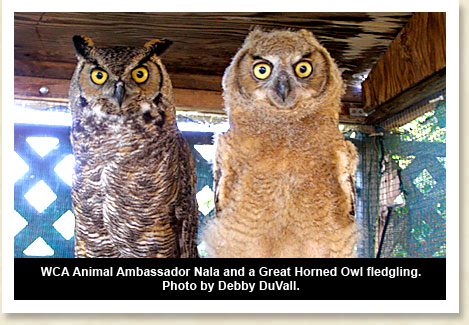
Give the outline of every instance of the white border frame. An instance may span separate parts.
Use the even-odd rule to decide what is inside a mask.
[[[422,1],[395,0],[390,3],[369,0],[359,2],[360,8],[357,8],[357,2],[331,0],[318,2],[299,2],[294,8],[291,3],[280,5],[271,1],[259,0],[255,2],[242,0],[232,4],[197,3],[193,2],[183,3],[174,0],[169,4],[142,2],[139,7],[126,8],[113,1],[102,1],[84,0],[73,4],[50,1],[35,1],[27,0],[17,1],[7,0],[2,2],[2,82],[2,123],[2,217],[2,250],[2,311],[8,313],[459,313],[459,307],[459,3],[455,0],[438,1],[432,0]],[[447,256],[446,277],[447,299],[443,301],[411,300],[337,300],[333,301],[305,300],[276,300],[272,301],[258,300],[196,300],[180,301],[176,304],[172,301],[138,301],[74,300],[18,301],[13,300],[13,240],[10,235],[8,217],[13,209],[13,182],[9,177],[8,171],[14,168],[8,158],[12,153],[13,145],[13,122],[9,108],[13,106],[14,43],[13,12],[18,11],[82,11],[84,8],[93,8],[93,11],[110,11],[109,8],[122,11],[204,11],[208,12],[219,11],[264,11],[338,11],[371,11],[406,12],[443,11],[447,12],[447,108],[447,159]]]

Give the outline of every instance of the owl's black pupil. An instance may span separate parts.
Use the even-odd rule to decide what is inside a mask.
[[[101,72],[97,72],[96,75],[97,79],[102,79],[103,77],[103,73]]]
[[[265,74],[267,70],[266,69],[264,66],[261,66],[259,69],[259,73],[261,74]]]
[[[305,73],[307,71],[307,67],[303,65],[299,67],[301,68],[299,69],[301,73]]]
[[[137,71],[136,74],[137,78],[142,78],[144,75],[145,74],[141,71]]]

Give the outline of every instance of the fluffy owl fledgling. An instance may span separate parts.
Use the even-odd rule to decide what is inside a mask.
[[[215,257],[356,257],[357,232],[354,212],[354,178],[357,162],[357,153],[352,143],[345,141],[338,128],[338,118],[344,86],[339,71],[329,54],[308,30],[267,32],[256,29],[251,32],[225,72],[223,80],[224,98],[230,125],[228,132],[218,138],[215,168],[215,188],[216,218],[204,229],[203,238],[207,246],[207,256]]]
[[[73,40],[78,58],[78,63],[72,79],[69,93],[72,118],[71,141],[75,158],[75,169],[72,186],[73,211],[76,217],[75,236],[75,257],[197,257],[197,243],[198,211],[195,199],[196,189],[195,166],[188,146],[177,127],[171,81],[158,56],[171,44],[166,40],[157,40],[149,42],[140,48],[126,47],[103,48],[95,46],[88,37],[75,36]]]

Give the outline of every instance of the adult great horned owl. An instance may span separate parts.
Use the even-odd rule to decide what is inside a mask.
[[[71,141],[75,158],[75,171],[72,184],[72,195],[73,211],[76,217],[75,236],[75,257],[198,257],[196,242],[198,222],[198,212],[195,196],[196,177],[194,164],[187,144],[176,126],[175,111],[171,81],[158,56],[171,44],[166,40],[153,40],[141,48],[123,47],[99,48],[88,37],[76,36],[73,39],[78,61],[70,86],[70,102],[72,117]]]
[[[207,256],[216,257],[354,257],[356,253],[356,224],[354,216],[354,177],[357,161],[357,154],[354,145],[344,139],[338,128],[338,116],[344,87],[339,71],[329,54],[308,30],[267,32],[256,29],[251,32],[225,72],[223,79],[224,99],[229,118],[230,128],[227,133],[218,138],[214,172],[215,188],[216,218],[204,229],[203,238],[207,246]]]

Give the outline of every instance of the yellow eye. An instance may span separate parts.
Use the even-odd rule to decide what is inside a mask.
[[[298,77],[302,78],[306,78],[310,76],[313,70],[312,64],[307,61],[300,61],[295,67],[295,72]]]
[[[135,69],[134,69],[131,74],[133,79],[135,82],[140,84],[145,82],[148,78],[149,74],[148,70],[144,67],[140,67]]]
[[[91,80],[96,84],[101,85],[105,83],[108,78],[108,73],[103,70],[98,69],[94,69],[91,73]]]
[[[253,73],[256,78],[262,80],[266,79],[270,76],[271,72],[271,66],[268,64],[264,62],[260,62],[262,63],[258,63],[253,66]]]

